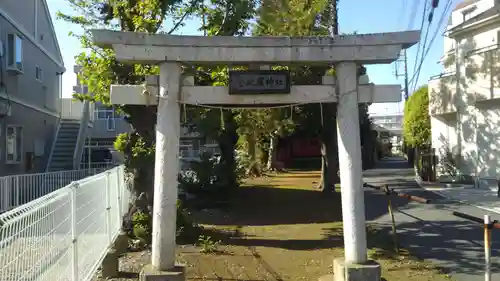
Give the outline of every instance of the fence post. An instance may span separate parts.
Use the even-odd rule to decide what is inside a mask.
[[[3,192],[2,193],[3,201],[0,205],[0,212],[2,212],[6,211],[10,209],[10,203],[12,199],[12,195],[10,191],[9,184],[9,177],[3,177],[5,178],[0,178],[0,188],[1,188]]]
[[[20,187],[20,177],[21,176],[17,175],[15,176],[14,177],[14,194],[15,198],[14,199],[15,207],[18,207],[20,204],[20,194],[21,196]]]
[[[123,188],[127,188],[123,186],[121,186],[122,182],[122,177],[124,176],[122,172],[122,168],[121,167],[117,167],[116,170],[117,174],[116,179],[117,177],[117,211],[118,221],[120,222],[122,218],[122,204]]]
[[[484,242],[485,264],[485,281],[491,281],[491,225],[491,219],[489,215],[484,215]]]
[[[76,193],[79,185],[76,181],[71,184],[71,215],[72,249],[72,281],[79,281],[78,262],[78,244],[77,223],[77,218],[76,213],[77,209],[76,202]]]
[[[106,182],[105,198],[106,202],[106,215],[105,213],[106,219],[106,229],[108,237],[108,244],[111,244],[112,240],[111,223],[111,215],[110,192],[111,186],[110,175],[111,171],[106,171],[106,176],[105,174]]]

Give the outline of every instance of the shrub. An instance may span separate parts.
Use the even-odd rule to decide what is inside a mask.
[[[218,247],[221,243],[221,241],[214,241],[212,237],[203,235],[200,235],[196,244],[201,248],[200,252],[203,253],[212,253],[217,252],[217,249]]]
[[[202,153],[200,161],[193,161],[190,165],[190,170],[181,172],[179,175],[179,184],[180,192],[185,192],[209,201],[214,200],[223,200],[229,197],[237,186],[232,186],[227,181],[227,171],[225,165],[221,165],[219,157],[215,157],[207,153]],[[240,180],[241,176],[238,177]]]
[[[134,237],[138,239],[147,244],[149,244],[151,240],[152,229],[152,225],[151,216],[147,213],[140,211],[136,211],[132,216],[132,221],[133,233]]]
[[[429,101],[427,85],[421,87],[409,97],[405,104],[404,112],[403,133],[405,146],[424,148],[429,146],[431,142],[431,132],[430,117],[428,111]]]

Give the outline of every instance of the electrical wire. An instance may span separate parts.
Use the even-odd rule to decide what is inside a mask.
[[[419,63],[418,67],[414,73],[412,78],[411,78],[409,83],[413,83],[412,91],[415,91],[416,87],[418,83],[419,76],[422,68],[423,63],[429,52],[439,32],[440,28],[444,21],[452,5],[452,0],[448,0],[446,4],[445,8],[444,8],[439,21],[433,34],[428,46],[427,45],[427,49],[423,50],[422,57]],[[430,22],[429,25],[430,27]]]
[[[413,73],[415,73],[417,69],[417,63],[420,53],[421,46],[426,44],[425,42],[427,39],[428,31],[430,27],[430,22],[427,26],[427,31],[425,32],[425,36],[423,41],[422,39],[422,35],[421,33],[420,39],[417,45],[417,51],[414,62],[414,66]],[[421,32],[424,28],[425,21],[426,15],[427,6],[428,0],[424,0],[424,5],[423,9],[421,22],[420,27]],[[421,42],[424,41],[424,43]]]
[[[405,0],[401,2],[402,4],[401,6],[399,15],[398,20],[398,25],[400,25],[404,17],[405,11],[406,11],[406,7],[408,4],[408,0]]]
[[[407,29],[408,30],[412,29],[414,22],[416,18],[417,11],[420,4],[420,0],[413,0],[413,5],[411,10],[410,11],[410,18]]]

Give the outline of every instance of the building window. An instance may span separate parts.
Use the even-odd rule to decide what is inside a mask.
[[[8,33],[7,48],[8,51],[7,56],[7,65],[8,69],[13,70],[20,72],[24,71],[23,70],[23,41],[21,37],[17,34],[11,34],[13,33],[9,34]]]
[[[466,21],[470,19],[471,18],[472,18],[473,11],[475,10],[475,7],[473,7],[469,9],[462,12],[463,17],[463,21]]]
[[[95,115],[96,115],[95,118],[98,119],[102,119],[115,118],[114,110],[112,109],[106,109],[98,108],[97,110],[96,108]]]
[[[42,69],[38,66],[36,66],[36,71],[35,76],[37,80],[41,82],[43,78],[43,73]]]
[[[23,138],[23,130],[21,126],[17,126],[7,125],[6,130],[6,164],[16,164],[21,163],[22,156],[23,150],[22,152]]]

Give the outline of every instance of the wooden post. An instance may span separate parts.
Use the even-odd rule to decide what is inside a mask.
[[[387,197],[388,203],[388,210],[391,218],[392,228],[392,233],[395,250],[398,254],[399,252],[399,248],[397,236],[397,231],[396,226],[393,209],[392,207],[392,203],[390,198],[391,192],[388,185],[385,185],[383,189],[383,190]]]
[[[491,281],[491,222],[492,224],[491,219],[489,215],[484,215],[484,242],[485,264],[485,281]]]
[[[396,252],[399,253],[399,247],[398,243],[396,225],[393,210],[391,200],[389,196],[388,199],[388,207],[389,213],[391,217],[392,227],[393,240],[395,249]]]

